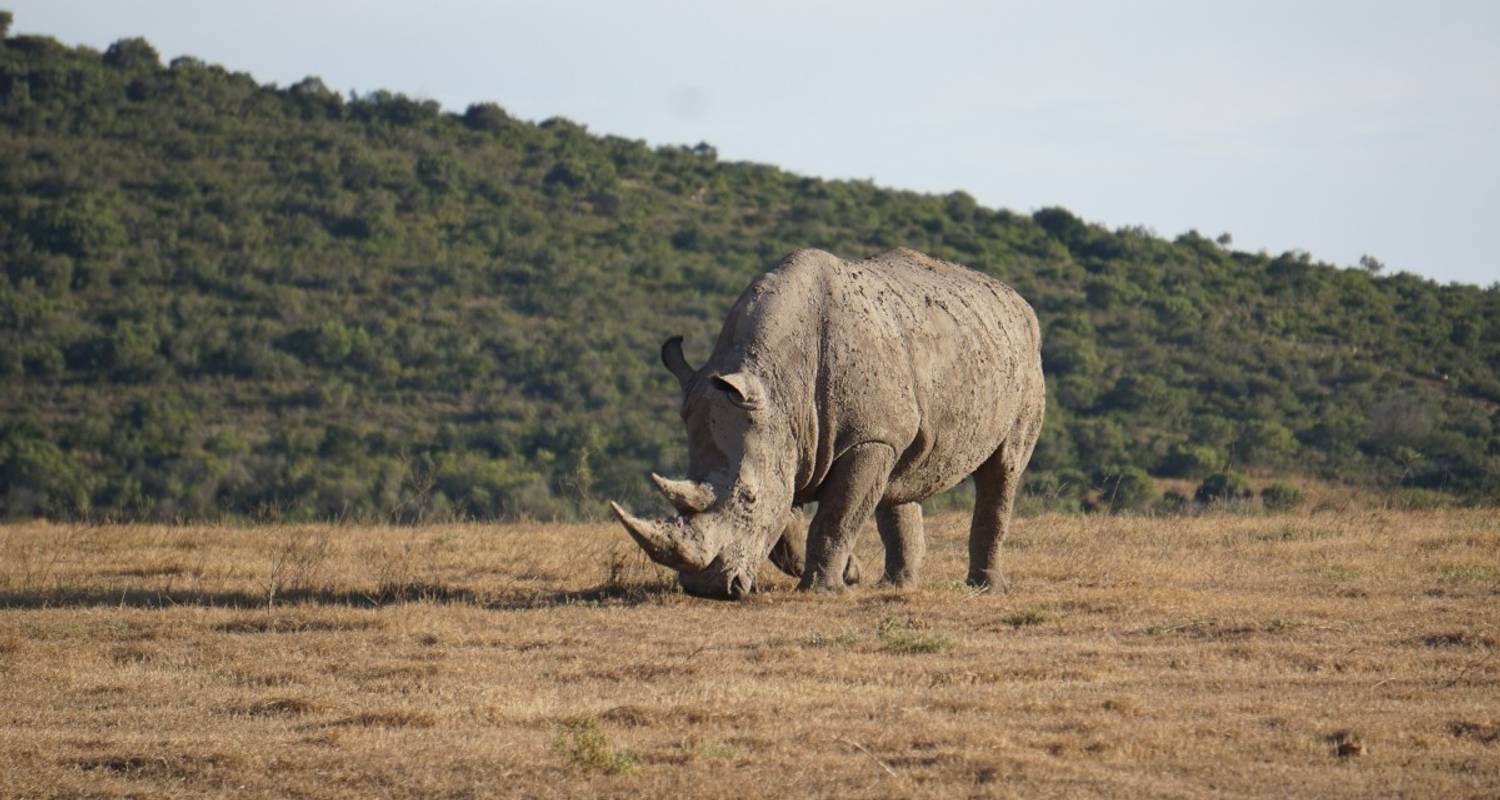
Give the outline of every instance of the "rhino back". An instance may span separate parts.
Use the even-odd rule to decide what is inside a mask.
[[[1013,290],[977,272],[906,250],[895,250],[862,262],[844,263],[829,280],[824,312],[821,414],[834,458],[856,444],[874,441],[888,443],[899,457],[884,499],[892,503],[922,499],[957,484],[996,451],[1022,414],[1035,405],[1041,387],[1039,336],[1034,312]]]
[[[980,273],[900,248],[860,262],[848,262],[818,250],[798,251],[753,283],[740,297],[726,320],[707,368],[723,373],[747,369],[760,376],[790,423],[801,451],[796,481],[799,501],[812,498],[834,460],[856,444],[887,443],[899,457],[885,500],[890,503],[921,499],[958,483],[994,452],[1042,390],[1037,322],[1029,306],[1012,290]]]

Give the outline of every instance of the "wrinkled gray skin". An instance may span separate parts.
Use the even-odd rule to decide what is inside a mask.
[[[683,387],[682,413],[690,445],[687,479],[652,478],[680,513],[670,520],[642,520],[611,504],[629,533],[656,562],[677,570],[684,589],[700,596],[740,598],[751,590],[760,563],[769,556],[778,567],[799,578],[801,590],[841,591],[858,578],[852,555],[857,533],[873,512],[885,550],[884,583],[904,588],[917,582],[925,548],[919,502],[974,476],[977,502],[970,529],[968,583],[981,589],[1005,588],[999,558],[1019,480],[1041,429],[1045,402],[1038,325],[1031,307],[1008,287],[981,274],[903,248],[856,263],[816,250],[799,250],[753,282],[730,311],[708,362],[693,370],[682,357],[680,336],[664,343],[661,357]],[[802,516],[793,506],[818,501],[802,553]]]

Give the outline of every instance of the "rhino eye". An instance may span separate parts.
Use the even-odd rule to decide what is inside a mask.
[[[750,488],[746,486],[740,486],[737,490],[736,494],[739,501],[746,504],[753,503],[756,498],[755,492]]]

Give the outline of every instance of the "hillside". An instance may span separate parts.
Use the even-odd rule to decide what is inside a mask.
[[[383,92],[342,98],[313,77],[283,89],[186,57],[163,66],[148,42],[127,38],[100,52],[6,33],[0,62],[0,515],[145,519],[559,517],[595,514],[605,496],[646,504],[648,468],[670,472],[685,460],[673,381],[655,358],[664,337],[685,333],[690,360],[701,360],[730,302],[752,277],[795,248],[813,246],[858,258],[901,244],[979,269],[1011,284],[1034,304],[1045,328],[1050,414],[1027,487],[1034,504],[1077,509],[1091,486],[1141,485],[1145,474],[1195,478],[1227,467],[1493,502],[1500,498],[1500,285],[1483,289],[1321,264],[1302,253],[1252,255],[1190,232],[1171,241],[1141,229],[1107,230],[1054,207],[1026,215],[981,207],[965,193],[929,196],[857,182],[813,180],[764,165],[721,162],[711,147],[652,147],[555,119],[532,125],[489,103],[447,114],[434,103]]]

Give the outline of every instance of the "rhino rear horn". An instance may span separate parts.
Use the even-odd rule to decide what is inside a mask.
[[[661,349],[661,360],[666,367],[676,378],[683,389],[685,391],[695,371],[688,363],[684,357],[682,347],[683,337],[678,335],[671,337],[664,342]]]
[[[653,472],[650,477],[659,490],[680,513],[701,513],[714,505],[715,495],[712,485],[708,483],[698,483],[694,481],[669,479]]]
[[[701,538],[690,536],[694,532],[683,522],[663,523],[637,518],[616,503],[610,502],[611,510],[633,538],[653,561],[681,572],[698,572],[707,568],[713,559]]]

